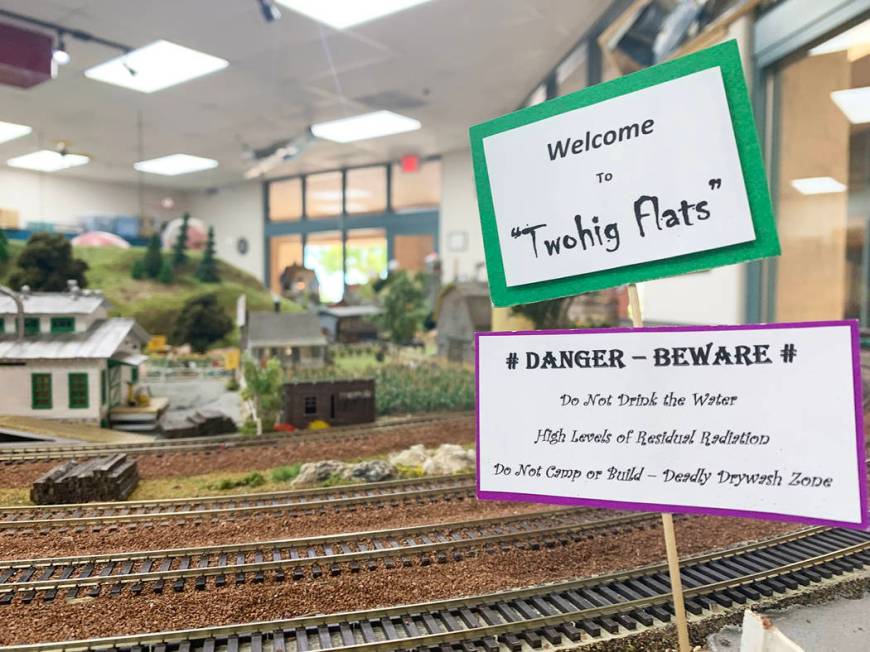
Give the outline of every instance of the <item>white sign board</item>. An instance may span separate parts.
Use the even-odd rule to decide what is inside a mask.
[[[510,114],[471,128],[471,140],[491,296],[496,306],[527,303],[779,254],[779,249],[753,119],[736,44],[729,42],[669,63]]]
[[[753,240],[755,235],[720,70],[712,68],[483,139],[495,211],[504,226],[498,230],[507,286],[516,286],[715,249]]]
[[[721,514],[854,527],[867,527],[867,493],[856,322],[817,322],[811,324],[486,333],[477,337],[478,491],[480,498],[549,502],[630,509]]]

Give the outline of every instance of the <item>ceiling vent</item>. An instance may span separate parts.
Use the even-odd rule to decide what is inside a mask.
[[[384,91],[374,94],[357,97],[356,101],[377,109],[385,109],[397,111],[420,108],[427,103],[416,97],[397,91],[393,90],[391,91]]]

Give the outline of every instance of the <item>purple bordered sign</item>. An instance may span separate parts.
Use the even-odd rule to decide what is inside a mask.
[[[865,449],[857,321],[832,321],[738,326],[571,330],[476,334],[477,443],[477,492],[479,498],[636,510],[722,515],[866,529],[868,522]]]

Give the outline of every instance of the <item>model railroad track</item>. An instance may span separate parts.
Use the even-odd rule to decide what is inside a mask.
[[[127,589],[134,594],[145,592],[162,593],[168,585],[178,593],[190,585],[199,590],[234,583],[295,580],[367,570],[458,561],[470,556],[518,547],[526,549],[552,548],[604,533],[615,533],[655,525],[658,520],[651,514],[629,514],[602,518],[598,511],[562,509],[540,513],[366,532],[341,534],[300,539],[128,553],[0,562],[0,605],[9,604],[18,595],[24,604],[40,597],[47,602],[59,597],[97,596],[101,594],[116,595]]]
[[[369,424],[336,427],[317,431],[299,431],[292,433],[278,433],[254,437],[235,434],[209,437],[183,438],[124,444],[97,444],[30,446],[13,450],[0,450],[0,464],[28,463],[121,453],[130,454],[164,454],[180,452],[196,452],[238,447],[267,446],[287,443],[328,441],[334,439],[367,438],[374,432],[383,432],[415,426],[425,426],[431,424],[446,425],[471,421],[470,414],[448,414],[410,417]]]
[[[355,509],[366,506],[386,506],[458,501],[474,497],[474,475],[464,474],[419,479],[348,485],[338,487],[193,498],[132,501],[46,506],[25,506],[0,508],[0,534],[13,530],[39,531],[57,528],[89,528],[136,524],[164,520],[197,520],[235,518],[264,514],[311,513],[327,510]]]
[[[77,649],[230,650],[242,649],[299,652],[307,650],[408,650],[437,646],[441,649],[484,650],[520,650],[526,645],[539,648],[543,641],[556,644],[621,634],[671,621],[673,609],[666,564],[662,564],[613,574],[486,595],[362,611],[301,617],[292,619],[88,640],[20,646],[20,650]],[[687,611],[696,615],[722,607],[752,603],[764,597],[780,596],[832,577],[852,573],[870,564],[870,533],[839,529],[811,528],[752,544],[687,559],[681,565]]]

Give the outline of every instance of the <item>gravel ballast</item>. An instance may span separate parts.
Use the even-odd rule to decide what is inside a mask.
[[[614,535],[602,536],[561,547],[536,550],[513,549],[451,563],[377,570],[295,582],[231,585],[199,592],[189,588],[182,592],[157,595],[147,591],[137,597],[127,593],[115,597],[81,598],[72,601],[47,603],[37,600],[27,606],[16,601],[2,608],[5,616],[0,623],[0,643],[8,645],[44,641],[55,641],[296,617],[305,614],[355,610],[463,596],[609,572],[663,561],[665,554],[660,527]],[[696,517],[677,521],[678,545],[683,556],[774,535],[795,529],[794,525],[769,522],[708,517]],[[451,520],[457,516],[451,509]]]
[[[549,509],[541,505],[505,502],[478,501],[472,497],[422,505],[404,506],[360,507],[353,511],[326,511],[317,514],[279,515],[261,514],[250,517],[203,522],[170,520],[155,521],[149,526],[111,526],[78,532],[69,530],[62,532],[50,530],[43,534],[24,534],[11,530],[0,533],[0,559],[11,559],[68,556],[139,550],[150,550],[296,538],[347,532],[354,532],[529,513]]]
[[[467,418],[451,418],[441,423],[437,421],[421,424],[395,425],[383,430],[373,430],[363,438],[355,437],[349,440],[333,439],[326,441],[294,441],[292,434],[273,444],[219,448],[205,451],[192,451],[172,453],[141,453],[131,454],[137,461],[140,476],[142,480],[186,476],[223,471],[227,472],[260,470],[288,464],[326,459],[352,459],[368,457],[402,449],[415,444],[423,444],[427,447],[434,447],[444,443],[469,444],[476,438],[473,417]],[[34,462],[0,466],[0,488],[27,486],[59,462]]]

